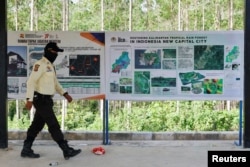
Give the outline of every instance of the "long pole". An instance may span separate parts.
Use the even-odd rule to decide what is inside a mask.
[[[245,0],[245,20],[244,41],[244,83],[244,102],[243,100],[244,106],[244,127],[243,146],[245,148],[250,148],[250,103],[248,102],[250,98],[250,86],[249,88],[250,82],[250,76],[249,78],[250,70],[250,49],[249,51],[250,45],[250,2],[249,0]]]
[[[8,139],[7,120],[7,62],[7,35],[7,23],[6,25],[7,19],[7,1],[5,0],[1,0],[0,3],[0,38],[0,55],[1,59],[0,64],[0,83],[1,87],[0,92],[0,148],[7,148],[8,146]]]

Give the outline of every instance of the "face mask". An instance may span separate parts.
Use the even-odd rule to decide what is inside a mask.
[[[52,64],[54,62],[58,55],[57,53],[53,53],[47,50],[45,52],[44,58],[45,56]]]

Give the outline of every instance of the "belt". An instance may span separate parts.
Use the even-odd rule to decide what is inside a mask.
[[[41,94],[35,91],[34,94],[34,98],[36,96],[40,98],[52,98],[52,95],[47,95]]]

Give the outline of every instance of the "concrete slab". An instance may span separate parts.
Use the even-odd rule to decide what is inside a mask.
[[[102,145],[102,141],[89,141],[79,140],[69,141],[69,145],[75,148],[81,148],[82,152],[81,154],[68,160],[64,160],[62,153],[58,146],[51,140],[36,140],[33,147],[33,150],[41,155],[41,157],[37,159],[21,158],[20,153],[22,146],[23,140],[9,140],[9,149],[0,149],[0,167],[11,167],[15,166],[22,167],[44,167],[49,166],[50,163],[55,162],[59,163],[55,166],[66,167],[207,167],[207,152],[210,150],[239,150],[250,151],[250,149],[243,148],[242,146],[235,146],[234,141],[228,140],[202,140],[192,141],[188,140],[156,141],[112,141],[110,145]],[[96,155],[92,153],[92,148],[102,146],[106,152],[104,155]]]

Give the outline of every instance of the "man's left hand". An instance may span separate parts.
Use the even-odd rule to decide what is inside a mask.
[[[73,100],[71,96],[67,93],[67,94],[64,95],[64,96],[67,100],[69,103],[73,101],[71,100]]]
[[[31,110],[33,103],[30,101],[26,101],[26,102],[25,106],[27,110]]]

